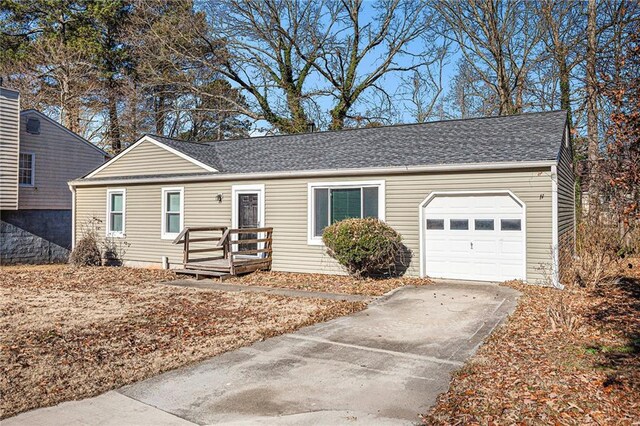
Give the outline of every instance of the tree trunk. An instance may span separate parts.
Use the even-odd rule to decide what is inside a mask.
[[[159,135],[164,135],[165,127],[165,113],[164,109],[165,103],[165,97],[162,95],[156,95],[154,98],[154,117],[156,132]]]
[[[572,115],[570,99],[570,75],[566,58],[566,52],[563,52],[561,57],[557,58],[559,69],[559,82],[561,99],[560,100],[561,109],[567,111],[568,117],[568,121],[571,128],[572,124]]]
[[[108,101],[109,116],[108,131],[109,138],[112,150],[114,154],[118,154],[122,150],[121,140],[121,136],[119,118],[117,108],[117,101],[116,97],[114,93],[110,93]]]
[[[596,35],[596,0],[589,0],[587,8],[587,38],[586,61],[587,128],[588,150],[589,180],[589,197],[590,205],[594,206],[597,201],[597,187],[596,178],[598,170],[598,137],[597,114],[597,94],[596,57],[597,44]]]
[[[351,104],[342,100],[330,111],[331,117],[332,118],[330,126],[330,130],[340,130],[344,128],[344,122],[347,117],[348,112],[351,106]]]

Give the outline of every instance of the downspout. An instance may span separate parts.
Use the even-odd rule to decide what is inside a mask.
[[[72,251],[75,249],[76,241],[76,190],[75,186],[69,185],[70,189],[72,193],[72,230],[71,228],[72,234],[72,243],[71,247]]]

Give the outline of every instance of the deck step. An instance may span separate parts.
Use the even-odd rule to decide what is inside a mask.
[[[172,271],[178,274],[194,275],[197,280],[207,278],[219,278],[221,282],[233,276],[230,273],[226,272],[213,271],[209,270],[185,269],[173,269]]]

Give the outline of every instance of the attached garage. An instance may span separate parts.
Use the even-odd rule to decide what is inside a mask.
[[[433,193],[422,203],[422,230],[424,261],[425,268],[430,277],[490,281],[503,281],[511,279],[526,279],[526,211],[525,204],[509,191],[477,192]]]

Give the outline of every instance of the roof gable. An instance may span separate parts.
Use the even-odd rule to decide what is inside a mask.
[[[88,174],[85,178],[119,176],[138,176],[153,173],[189,173],[218,172],[215,168],[203,163],[180,151],[157,141],[153,137],[145,136],[106,163]]]
[[[84,144],[89,146],[100,153],[107,158],[111,156],[106,152],[95,145],[74,132],[70,130],[55,120],[54,120],[43,113],[37,110],[33,109],[28,109],[20,112],[20,117],[32,115],[37,115],[41,119],[47,122],[51,125],[55,127],[64,132],[72,138],[71,140]]]

